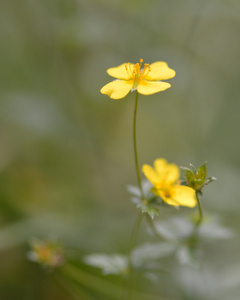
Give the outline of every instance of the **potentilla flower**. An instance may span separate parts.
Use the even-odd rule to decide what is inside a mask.
[[[36,240],[32,243],[31,247],[31,251],[28,254],[28,258],[33,261],[37,262],[47,267],[53,268],[62,266],[64,263],[64,252],[63,248],[59,245],[53,242],[42,240]]]
[[[186,186],[180,185],[179,176],[180,178],[180,171],[177,165],[173,164],[169,164],[165,159],[159,158],[154,161],[154,169],[149,165],[143,165],[142,170],[146,177],[154,186],[152,190],[154,194],[155,194],[161,197],[163,201],[170,205],[176,206],[180,206],[180,205],[184,206],[193,207],[196,205],[195,191],[191,188]]]
[[[129,63],[124,63],[117,67],[107,69],[107,72],[109,75],[117,79],[107,84],[101,89],[101,93],[107,95],[113,99],[119,99],[123,98],[132,90],[137,90],[138,93],[145,95],[150,95],[158,92],[163,91],[171,87],[169,83],[160,81],[165,80],[175,77],[175,71],[169,68],[166,62],[156,62],[150,65],[145,63],[142,68],[143,59],[140,59],[140,63],[135,64]]]

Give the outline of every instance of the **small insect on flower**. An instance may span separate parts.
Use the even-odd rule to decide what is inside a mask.
[[[117,67],[107,69],[107,73],[113,77],[117,79],[107,84],[100,90],[102,94],[108,95],[111,99],[121,99],[125,97],[130,91],[137,90],[138,93],[145,95],[149,95],[154,94],[167,89],[172,86],[168,83],[160,80],[166,80],[175,77],[175,71],[169,68],[166,62],[156,62],[150,65],[148,64],[143,64],[143,60],[140,58],[140,63],[135,64],[129,63],[124,63]]]
[[[186,186],[180,185],[180,181],[179,179],[180,175],[180,171],[177,165],[173,164],[169,164],[165,159],[159,158],[154,161],[154,169],[149,165],[143,165],[142,170],[147,179],[153,184],[152,192],[157,195],[161,197],[163,201],[170,205],[175,206],[182,206],[193,207],[197,204],[195,196],[195,191],[191,188]]]

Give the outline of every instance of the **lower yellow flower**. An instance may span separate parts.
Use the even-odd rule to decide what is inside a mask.
[[[180,171],[177,165],[173,164],[169,164],[165,159],[159,158],[154,161],[154,169],[149,165],[143,165],[142,170],[146,177],[154,186],[152,190],[154,194],[155,194],[161,197],[163,201],[170,205],[176,206],[180,206],[180,205],[184,206],[193,207],[197,204],[195,196],[195,192],[192,188],[185,186],[180,185],[179,176],[180,178]]]
[[[47,267],[53,268],[62,266],[64,263],[64,252],[63,248],[59,245],[55,243],[49,241],[41,240],[37,240],[32,243],[32,248],[30,252],[28,254],[28,258],[33,261],[37,262]]]
[[[106,71],[111,76],[118,79],[107,84],[101,89],[101,93],[107,95],[113,99],[120,99],[125,97],[130,91],[136,89],[138,93],[145,95],[150,95],[158,92],[163,91],[171,87],[169,83],[160,81],[172,78],[175,76],[175,71],[169,68],[166,62],[156,62],[150,65],[145,63],[141,69],[143,61],[144,60],[140,59],[140,63],[134,64],[129,63],[125,63],[117,67],[111,68]]]

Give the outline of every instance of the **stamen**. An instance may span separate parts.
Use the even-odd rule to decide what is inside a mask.
[[[144,64],[144,67],[142,75],[143,78],[147,76],[150,71],[150,69],[149,64]]]
[[[139,72],[140,68],[139,63],[138,63],[134,65],[133,72],[134,81],[137,82],[135,81],[139,81],[139,77],[138,79],[139,75]]]
[[[149,65],[150,64],[144,64],[144,66],[142,70],[141,68],[143,61],[143,59],[140,59],[140,63],[136,63],[133,67],[133,70],[131,71],[132,75],[133,78],[135,83],[137,84],[147,76],[150,71],[151,71]],[[130,67],[129,68],[130,70]]]
[[[128,76],[132,78],[134,75],[132,71],[131,70],[130,65],[131,65],[129,61],[128,64],[125,65],[126,73],[127,71]]]

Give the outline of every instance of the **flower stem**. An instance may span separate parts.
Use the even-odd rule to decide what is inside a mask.
[[[135,164],[137,176],[138,183],[139,189],[140,189],[142,198],[144,197],[141,183],[141,179],[139,166],[138,157],[137,146],[136,129],[136,119],[137,115],[138,99],[138,92],[136,92],[136,96],[135,105],[134,113],[133,130],[133,134],[134,148]]]
[[[132,252],[136,244],[138,234],[140,226],[142,219],[142,212],[140,212],[135,222],[135,223],[132,235],[129,249],[127,257],[128,261],[128,275],[126,285],[127,290],[126,299],[130,300],[132,296],[131,295],[132,272]],[[138,183],[138,186],[140,190],[142,200],[144,196],[142,188],[140,171],[138,159],[137,145],[136,126],[137,113],[138,101],[138,97],[139,95],[137,91],[136,93],[135,106],[134,110],[133,127],[133,138],[134,150],[135,164]]]
[[[131,239],[130,246],[128,254],[128,267],[132,268],[132,264],[131,255],[134,248],[136,244],[138,232],[139,232],[140,225],[142,220],[143,214],[141,211],[138,215],[134,225],[134,229],[133,230]]]
[[[190,249],[194,252],[196,250],[197,242],[198,244],[199,227],[201,225],[203,218],[203,214],[200,200],[198,196],[198,191],[195,191],[196,198],[199,212],[199,216],[197,221],[196,222],[191,235],[188,240]]]
[[[196,196],[197,202],[199,213],[199,218],[196,224],[196,227],[200,226],[201,222],[202,224],[203,214],[200,200],[198,196],[198,192],[197,191],[195,192]]]
[[[141,211],[138,215],[134,225],[134,228],[132,234],[130,245],[127,257],[128,267],[128,275],[126,285],[127,292],[126,295],[126,299],[130,300],[132,296],[131,288],[132,282],[132,273],[133,269],[132,256],[132,252],[136,244],[138,234],[143,215]]]

